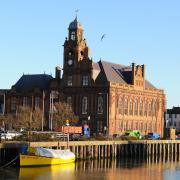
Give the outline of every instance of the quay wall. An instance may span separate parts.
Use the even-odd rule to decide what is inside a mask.
[[[42,147],[56,149],[64,149],[68,148],[75,153],[77,159],[82,159],[80,160],[89,159],[114,158],[152,158],[159,159],[176,160],[180,160],[180,140],[138,140],[136,141],[72,141],[68,142],[64,141],[48,142],[8,142],[0,143],[0,162],[8,161],[12,159],[20,153],[21,146],[25,145],[29,145],[32,147]]]

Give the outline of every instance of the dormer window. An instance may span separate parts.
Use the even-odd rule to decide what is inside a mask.
[[[75,31],[71,32],[71,40],[73,40],[74,42],[75,38],[75,32],[73,32]]]

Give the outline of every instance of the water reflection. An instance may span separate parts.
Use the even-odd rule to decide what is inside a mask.
[[[116,160],[106,159],[96,160],[80,161],[72,164],[68,164],[59,166],[55,166],[35,168],[22,168],[18,169],[12,168],[7,168],[3,170],[0,170],[0,179],[24,179],[49,180],[53,179],[54,180],[59,179],[64,180],[94,180],[98,179],[113,180],[127,180],[131,179],[136,180],[147,180],[151,179],[155,180],[170,179],[180,179],[180,162],[176,161],[156,160],[150,158],[144,161],[140,159],[124,159]]]
[[[55,166],[39,167],[24,168],[20,168],[19,173],[19,179],[45,179],[58,179],[58,177],[64,177],[62,178],[69,180],[67,179],[72,179],[74,174],[75,168],[75,163],[71,163],[69,164],[59,165]]]

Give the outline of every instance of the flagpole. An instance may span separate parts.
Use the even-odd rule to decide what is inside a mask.
[[[53,95],[53,91],[52,93],[52,97],[51,110],[52,111],[51,114],[51,132],[53,128],[53,105],[54,107],[53,102],[53,97],[54,99]]]
[[[51,91],[50,93],[49,106],[49,127],[51,130]]]
[[[44,100],[45,94],[43,90],[43,96],[42,109],[42,130],[43,132],[44,120]]]
[[[3,115],[5,115],[5,102],[6,104],[5,96],[5,92],[4,95],[4,102],[3,111]]]

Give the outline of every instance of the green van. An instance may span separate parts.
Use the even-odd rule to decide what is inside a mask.
[[[122,137],[122,138],[127,140],[130,139],[141,139],[141,134],[139,130],[126,130]]]

